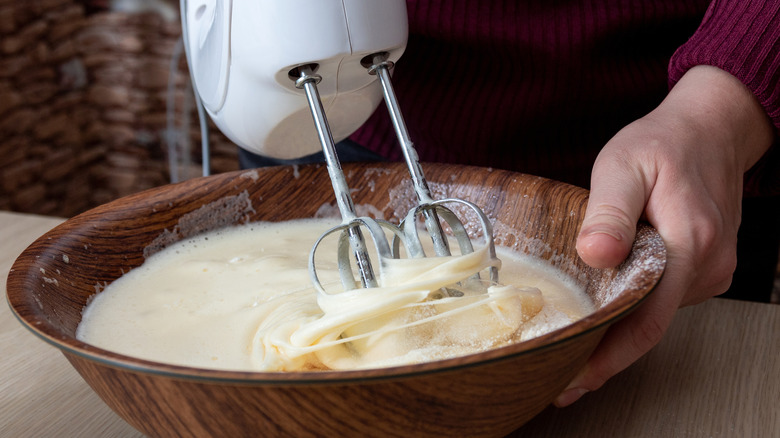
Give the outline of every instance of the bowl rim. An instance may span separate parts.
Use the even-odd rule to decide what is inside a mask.
[[[22,294],[11,290],[11,284],[23,284],[25,276],[34,271],[33,265],[26,271],[18,266],[25,255],[35,257],[32,253],[42,253],[65,235],[52,238],[60,230],[88,224],[94,213],[135,196],[146,196],[159,193],[174,185],[191,184],[197,185],[206,179],[240,174],[247,171],[235,171],[212,176],[195,178],[183,182],[156,187],[106,203],[71,218],[53,228],[30,244],[15,261],[8,275],[6,301],[16,319],[31,332],[46,342],[61,350],[66,356],[71,355],[108,367],[139,373],[184,380],[213,383],[272,386],[327,385],[357,383],[403,379],[428,374],[450,372],[509,360],[541,350],[553,348],[604,328],[625,317],[640,305],[656,288],[665,272],[666,250],[662,251],[662,267],[651,280],[651,285],[643,293],[623,293],[592,313],[572,323],[542,335],[521,342],[467,355],[419,363],[376,368],[336,371],[283,371],[277,372],[243,371],[190,367],[142,359],[117,353],[87,344],[64,332],[45,319],[34,313],[25,318],[18,312],[17,305],[22,303]],[[660,238],[657,231],[649,227],[655,238]],[[475,166],[447,165],[465,168]],[[525,175],[530,177],[548,180],[547,178]],[[515,175],[520,172],[504,171]]]

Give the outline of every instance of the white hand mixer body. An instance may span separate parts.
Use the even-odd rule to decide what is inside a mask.
[[[417,231],[418,219],[423,218],[433,241],[437,256],[450,256],[448,239],[443,232],[441,222],[447,223],[463,255],[474,251],[463,223],[443,204],[458,204],[476,214],[491,259],[490,280],[496,283],[498,278],[491,223],[478,206],[460,199],[433,200],[407,131],[391,84],[389,71],[405,49],[408,30],[405,0],[300,0],[293,2],[278,0],[182,0],[183,26],[188,57],[195,86],[204,107],[220,129],[238,145],[250,151],[277,158],[294,158],[323,150],[343,224],[326,232],[315,244],[310,255],[309,269],[313,283],[320,293],[327,294],[315,271],[315,252],[323,238],[334,234],[339,237],[338,262],[343,290],[374,287],[378,284],[374,268],[378,268],[380,278],[385,260],[400,257],[400,242],[411,258],[425,257]],[[335,150],[335,142],[345,138],[364,123],[384,98],[411,174],[419,206],[411,211],[399,227],[384,221],[356,215],[350,193]],[[377,254],[372,262],[362,230],[367,230]],[[394,246],[388,244],[385,230],[394,237]],[[358,269],[356,280],[350,250]],[[315,129],[309,129],[313,117]]]
[[[246,150],[275,158],[295,158],[319,151],[320,145],[315,131],[311,129],[311,114],[303,91],[289,77],[290,71],[302,65],[314,65],[321,80],[317,85],[334,139],[339,142],[360,127],[382,101],[382,90],[376,76],[368,75],[360,60],[375,53],[386,53],[389,61],[397,61],[406,47],[408,28],[405,0],[181,0],[181,6],[185,45],[195,87],[209,116],[226,136]]]

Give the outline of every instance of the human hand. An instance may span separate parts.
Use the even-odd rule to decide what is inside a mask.
[[[629,316],[610,327],[586,366],[554,403],[561,407],[571,404],[587,392],[601,387],[605,381],[633,363],[660,341],[679,307],[698,303],[728,290],[736,263],[736,240],[741,214],[743,175],[771,145],[775,132],[763,109],[748,89],[733,76],[715,67],[699,66],[688,71],[659,106],[649,114],[624,128],[605,145],[594,164],[589,201],[577,244],[579,255],[589,265],[598,268],[614,267],[621,263],[630,251],[639,218],[646,220],[658,230],[667,247],[667,265],[663,276],[655,291]]]

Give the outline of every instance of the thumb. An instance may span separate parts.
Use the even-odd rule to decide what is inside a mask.
[[[591,189],[588,203],[576,247],[581,259],[594,268],[608,268],[618,266],[629,254],[636,232],[636,225],[643,211],[647,197],[642,178],[633,172],[625,160],[613,159],[605,148],[594,166],[591,181]]]

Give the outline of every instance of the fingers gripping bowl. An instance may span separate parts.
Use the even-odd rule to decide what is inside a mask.
[[[365,370],[275,373],[225,371],[175,366],[125,356],[82,343],[74,337],[85,304],[107,284],[144,262],[145,258],[172,243],[208,230],[255,221],[277,221],[314,216],[333,198],[324,166],[283,167],[228,173],[157,188],[111,202],[69,220],[38,239],[16,260],[8,279],[7,298],[18,319],[41,338],[61,349],[72,365],[111,408],[137,429],[151,436],[344,435],[503,436],[525,423],[549,404],[581,368],[609,325],[635,308],[656,285],[664,269],[666,254],[661,238],[652,227],[641,225],[629,259],[616,269],[596,270],[585,265],[576,255],[575,242],[589,194],[584,189],[533,176],[497,170],[449,165],[426,165],[426,173],[434,191],[444,196],[462,198],[478,204],[493,221],[496,243],[545,260],[582,284],[597,310],[580,321],[528,341],[467,356],[419,364]],[[373,208],[394,222],[407,213],[415,199],[403,164],[344,164],[355,203]]]

